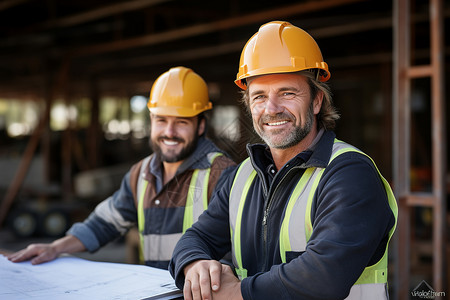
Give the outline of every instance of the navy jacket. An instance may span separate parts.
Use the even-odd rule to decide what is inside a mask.
[[[144,176],[150,183],[147,187],[144,199],[144,213],[146,217],[144,234],[153,234],[161,237],[166,235],[181,234],[183,230],[183,219],[189,185],[195,169],[202,169],[211,168],[208,189],[208,194],[212,194],[217,183],[220,187],[221,177],[228,167],[236,165],[233,161],[225,155],[216,158],[211,166],[206,154],[213,152],[223,152],[210,140],[200,137],[196,149],[183,163],[178,169],[174,178],[164,185],[162,178],[162,163],[157,155],[152,156],[148,167],[144,172]],[[120,188],[113,195],[102,201],[84,222],[75,224],[69,229],[68,233],[78,238],[90,252],[94,252],[107,243],[124,234],[138,222],[138,201],[136,193],[137,185],[137,179],[140,174],[142,160],[131,167],[130,171],[124,176]],[[158,268],[167,269],[171,252],[175,243],[156,248],[151,250],[166,259],[148,260],[144,264]]]
[[[285,208],[291,192],[306,168],[313,166],[325,167],[329,161],[335,134],[326,131],[313,149],[301,153],[289,161],[281,170],[273,175],[273,162],[267,147],[263,145],[248,146],[248,151],[257,175],[250,188],[242,216],[241,246],[243,263],[248,272],[248,277],[241,282],[241,291],[244,299],[344,299],[348,294],[352,285],[358,279],[364,268],[378,261],[384,253],[390,229],[394,226],[395,220],[389,205],[383,184],[372,162],[364,155],[354,152],[345,153],[337,157],[326,169],[318,186],[313,202],[311,216],[313,231],[305,251],[301,253],[292,253],[287,258],[287,263],[282,264],[279,249],[279,234]],[[169,268],[179,288],[183,288],[184,280],[183,268],[192,261],[202,259],[219,259],[231,249],[228,209],[228,198],[235,173],[233,173],[215,195],[208,209],[200,217],[197,223],[185,233],[176,246]],[[264,210],[269,207],[267,227],[263,227],[262,221]],[[268,230],[265,239],[263,230]]]

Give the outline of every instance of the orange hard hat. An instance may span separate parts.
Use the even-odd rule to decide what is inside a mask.
[[[151,113],[159,115],[186,117],[192,117],[197,115],[206,110],[212,109],[212,104],[209,100],[208,89],[207,85],[203,79],[191,69],[180,66],[172,68],[158,77],[154,83],[151,90],[149,100],[147,105]]]
[[[328,64],[323,59],[320,49],[314,39],[305,31],[287,22],[279,21],[275,21],[264,24],[260,27],[258,32],[251,37],[244,47],[240,59],[239,69],[235,83],[243,90],[247,89],[245,79],[254,76],[281,73],[294,72],[311,69],[318,69],[318,80],[324,82],[328,80],[331,75],[328,69]]]

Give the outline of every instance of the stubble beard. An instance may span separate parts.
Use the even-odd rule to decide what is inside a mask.
[[[197,146],[199,136],[196,134],[193,140],[181,149],[181,150],[178,154],[173,150],[169,150],[164,153],[159,145],[165,139],[176,141],[181,143],[185,142],[184,139],[176,137],[170,138],[163,136],[158,137],[157,140],[150,138],[150,146],[154,153],[159,157],[162,162],[166,162],[170,163],[177,162],[184,160],[190,156],[195,150]]]
[[[257,133],[270,148],[281,149],[287,149],[296,145],[302,141],[310,132],[312,128],[314,121],[314,117],[313,106],[312,101],[308,110],[306,122],[304,126],[300,125],[296,125],[292,130],[286,133],[285,137],[278,141],[273,137],[282,133],[285,131],[283,129],[277,130],[273,130],[269,133],[263,130],[263,123],[280,121],[282,120],[291,119],[295,125],[296,119],[291,114],[281,113],[271,117],[269,116],[261,118],[258,125],[254,125],[255,130]]]

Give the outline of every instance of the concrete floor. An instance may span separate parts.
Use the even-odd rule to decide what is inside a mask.
[[[125,240],[122,238],[106,245],[94,253],[90,253],[86,252],[74,254],[75,256],[90,260],[111,262],[124,263],[126,262],[126,245]],[[49,243],[53,241],[53,238],[43,237],[21,238],[16,237],[10,230],[6,228],[2,228],[0,231],[0,253],[9,253],[17,251],[22,249],[26,247],[32,243]]]

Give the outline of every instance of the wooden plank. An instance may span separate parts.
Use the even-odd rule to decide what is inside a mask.
[[[405,300],[409,299],[410,261],[410,236],[411,232],[410,225],[410,208],[407,204],[407,196],[410,190],[409,174],[410,174],[410,107],[410,82],[407,73],[410,66],[410,5],[409,0],[394,1],[393,20],[393,32],[394,38],[393,61],[394,65],[393,108],[393,123],[394,127],[393,140],[393,156],[394,190],[398,203],[398,224],[395,242],[395,257],[394,257],[396,269],[394,281],[394,299],[398,299]]]
[[[41,24],[35,25],[39,28],[45,28],[66,27],[76,25],[98,19],[108,17],[113,15],[120,14],[130,11],[141,9],[159,4],[173,0],[135,0],[133,1],[126,1],[119,3],[100,7],[100,8],[74,15],[49,21]]]
[[[434,207],[436,203],[439,200],[433,194],[427,193],[413,193],[415,194],[410,194],[406,196],[405,195],[406,200],[406,204],[410,206],[432,207]]]
[[[422,66],[414,66],[409,68],[407,73],[409,78],[420,78],[429,77],[432,75],[433,71],[433,69],[431,65],[424,65]]]
[[[0,228],[1,228],[12,205],[22,185],[30,166],[32,160],[46,125],[48,123],[47,114],[44,114],[39,123],[36,129],[33,133],[27,145],[23,156],[18,169],[4,197],[0,207]]]
[[[83,56],[101,53],[110,52],[151,45],[199,35],[237,27],[265,22],[282,17],[286,17],[298,14],[304,14],[331,8],[362,1],[363,0],[324,0],[320,1],[315,1],[303,2],[296,4],[246,15],[238,16],[212,22],[200,24],[182,28],[153,34],[145,35],[139,37],[82,47],[73,50],[67,55],[74,56]]]
[[[10,8],[21,4],[27,2],[31,0],[2,0],[4,1],[0,2],[0,11],[3,10],[9,9]]]
[[[443,0],[429,0],[431,47],[430,51],[431,65],[410,66],[410,16],[411,12],[409,0],[394,1],[394,71],[396,81],[394,85],[394,119],[395,126],[394,147],[394,162],[396,163],[394,181],[394,185],[399,204],[398,242],[397,247],[397,269],[398,295],[395,299],[409,299],[410,248],[411,244],[410,235],[410,207],[414,206],[431,207],[433,211],[433,240],[432,244],[433,256],[433,289],[439,292],[445,291],[446,264],[445,259],[446,236],[445,232],[446,224],[446,164],[446,154],[445,113],[444,79]],[[420,194],[416,193],[412,194],[410,190],[409,168],[410,163],[409,150],[410,144],[408,138],[402,139],[402,133],[409,138],[410,132],[409,117],[410,111],[410,98],[411,78],[431,77],[432,139],[432,192]]]
[[[446,283],[445,279],[447,270],[445,260],[446,230],[446,212],[447,214],[445,186],[446,174],[446,157],[445,110],[444,67],[445,63],[444,58],[444,36],[443,13],[444,4],[442,0],[430,0],[429,6],[430,14],[431,57],[432,73],[431,83],[432,111],[432,145],[433,193],[436,198],[433,214],[433,286],[436,291],[441,292],[446,291]]]

